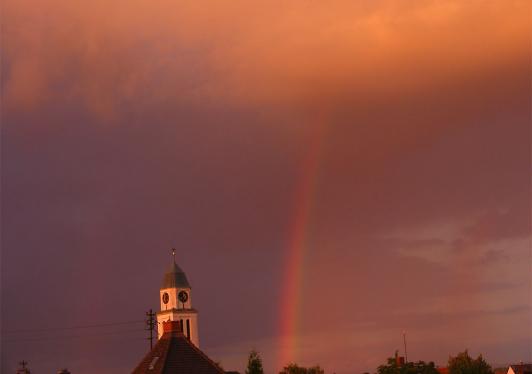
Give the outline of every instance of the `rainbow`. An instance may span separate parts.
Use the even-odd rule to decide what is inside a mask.
[[[300,181],[296,187],[295,204],[289,231],[289,235],[287,243],[287,251],[284,264],[283,284],[284,290],[281,300],[279,313],[280,329],[280,343],[277,364],[280,369],[289,363],[297,361],[298,335],[298,317],[301,304],[301,288],[303,280],[303,263],[308,246],[307,235],[308,226],[311,220],[312,203],[315,194],[325,128],[325,121],[321,120],[313,129],[302,165]]]

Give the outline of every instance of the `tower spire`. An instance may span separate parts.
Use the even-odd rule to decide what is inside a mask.
[[[173,263],[164,276],[160,292],[161,310],[157,314],[158,338],[160,339],[164,332],[162,321],[173,321],[179,324],[183,333],[194,345],[199,346],[199,341],[197,317],[198,312],[192,307],[191,298],[191,287],[185,274],[181,268],[176,264],[176,248],[171,248],[173,259]]]

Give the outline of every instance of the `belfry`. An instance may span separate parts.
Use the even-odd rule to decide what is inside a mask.
[[[163,334],[163,322],[172,321],[178,321],[184,336],[188,338],[196,347],[199,347],[198,320],[198,311],[192,308],[191,295],[191,287],[185,274],[181,268],[176,264],[175,257],[175,249],[172,249],[174,260],[169,270],[165,275],[160,290],[160,301],[161,309],[157,314],[158,338],[160,339]]]
[[[151,350],[147,353],[134,370],[132,374],[228,374],[234,372],[226,372],[199,349],[199,339],[197,321],[197,311],[191,307],[191,287],[185,274],[175,262],[175,249],[173,249],[174,260],[169,270],[164,277],[160,292],[161,311],[157,312],[158,340]]]

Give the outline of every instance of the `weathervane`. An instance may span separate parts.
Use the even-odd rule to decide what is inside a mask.
[[[176,263],[175,259],[176,249],[174,248],[172,248],[172,253],[174,261],[174,263]]]

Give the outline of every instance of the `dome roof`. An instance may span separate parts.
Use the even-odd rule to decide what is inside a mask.
[[[191,288],[186,276],[182,269],[174,262],[168,272],[165,274],[161,288],[161,289],[172,288]]]

